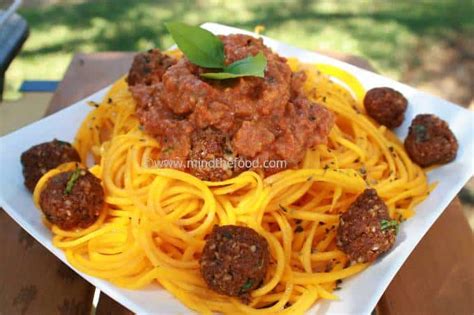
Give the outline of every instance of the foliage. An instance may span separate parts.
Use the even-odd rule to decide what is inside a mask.
[[[100,0],[96,1],[63,1],[59,4],[23,9],[19,12],[29,21],[31,34],[22,52],[13,63],[7,73],[7,97],[12,98],[23,79],[60,79],[74,52],[111,51],[138,51],[154,47],[165,48],[173,43],[163,23],[178,20],[194,25],[208,21],[218,22],[250,30],[259,25],[264,25],[266,35],[303,48],[312,49],[334,50],[362,56],[370,60],[377,70],[398,80],[416,55],[418,44],[422,41],[448,41],[454,36],[472,37],[474,26],[472,2],[468,0],[456,1],[452,0],[420,2],[404,1],[313,1],[307,0],[285,1],[255,0],[251,1],[239,0],[157,1]]]

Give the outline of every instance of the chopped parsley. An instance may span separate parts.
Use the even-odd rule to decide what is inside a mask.
[[[253,284],[253,280],[251,279],[247,279],[247,281],[242,286],[240,290],[241,292],[245,292],[249,290],[252,286]]]
[[[171,147],[167,147],[162,150],[163,155],[164,154],[167,154],[173,152],[174,148],[170,146]]]
[[[381,230],[384,231],[390,229],[394,229],[396,233],[397,234],[398,234],[399,228],[399,222],[396,220],[382,220],[380,221],[381,225]]]
[[[415,133],[416,142],[423,142],[427,140],[428,140],[427,130],[426,126],[419,124],[417,124],[413,126],[413,129]]]
[[[69,147],[71,146],[69,142],[68,144],[68,142],[56,139],[54,139],[55,142],[62,146],[66,146]]]
[[[71,193],[74,186],[81,175],[82,169],[78,168],[77,167],[71,175],[67,183],[66,187],[64,191],[64,194],[68,195]]]

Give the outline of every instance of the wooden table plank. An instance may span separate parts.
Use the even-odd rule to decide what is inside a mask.
[[[79,53],[74,56],[65,75],[51,101],[48,109],[45,115],[49,115],[70,105],[105,87],[127,73],[130,67],[134,54],[125,52],[105,52],[89,54]]]
[[[90,314],[92,297],[94,288],[58,259],[24,230],[0,208],[0,242],[1,246],[0,255],[0,314],[10,315],[19,314],[68,314],[83,315]]]
[[[438,219],[418,245],[392,281],[380,301],[377,309],[380,314],[396,314],[443,315],[447,314],[466,315],[474,315],[474,237],[462,210],[461,202],[456,198]]]
[[[120,304],[118,303],[107,295],[103,293],[101,293],[99,302],[96,311],[96,315],[132,315],[135,314]]]

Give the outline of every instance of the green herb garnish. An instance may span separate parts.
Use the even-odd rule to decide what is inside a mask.
[[[223,236],[227,239],[232,239],[233,237],[232,233],[228,231],[223,231]]]
[[[163,154],[167,154],[173,152],[174,148],[171,146],[164,148],[162,151]]]
[[[243,292],[247,291],[248,290],[252,287],[253,283],[254,282],[250,279],[247,279],[247,280],[241,288],[240,291]]]
[[[219,37],[204,29],[178,22],[164,23],[177,45],[187,58],[194,64],[206,68],[215,69],[221,71],[202,73],[201,76],[208,79],[227,79],[248,76],[264,77],[264,72],[267,65],[267,59],[261,51],[256,56],[248,56],[229,65],[225,65],[224,45]]]
[[[171,34],[177,45],[180,49],[192,63],[202,67],[220,69],[224,67],[224,62],[225,58],[224,53],[224,46],[221,40],[216,36],[207,30],[197,27],[178,22],[165,23],[166,27]]]
[[[397,234],[398,234],[399,228],[399,222],[396,220],[382,220],[380,221],[381,225],[381,230],[383,231],[389,229],[394,229],[396,233]]]
[[[56,139],[53,140],[53,141],[61,145],[62,146],[66,146],[70,147],[71,146],[69,142],[68,144],[68,142]]]
[[[416,140],[416,142],[423,142],[427,140],[427,130],[426,126],[417,124],[413,126],[415,134]]]
[[[264,77],[264,71],[267,65],[267,61],[263,53],[259,52],[256,56],[250,56],[244,59],[235,62],[228,66],[223,67],[223,72],[210,72],[201,74],[201,78],[202,77],[209,79],[225,79],[241,77],[245,76],[249,76]]]
[[[64,194],[68,195],[71,193],[74,186],[77,181],[81,175],[82,170],[80,168],[76,168],[69,178],[66,187],[64,191]]]

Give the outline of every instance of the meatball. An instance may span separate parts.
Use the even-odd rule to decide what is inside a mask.
[[[391,128],[399,127],[402,123],[404,119],[404,114],[407,108],[407,99],[402,94],[397,91],[387,87],[379,87],[369,90],[366,94],[364,100],[364,104],[367,114],[379,123],[388,127]]]
[[[80,158],[78,152],[72,147],[70,143],[54,139],[53,141],[40,144],[34,146],[21,154],[21,161],[23,168],[23,173],[25,186],[32,192],[33,192],[36,185],[40,178],[48,171],[64,163],[71,162],[80,162]]]
[[[390,219],[387,206],[374,189],[366,189],[349,208],[348,211],[341,215],[337,235],[337,245],[343,252],[347,254],[351,262],[363,263],[374,261],[378,256],[387,251],[392,247],[395,241],[398,227],[398,222]]]
[[[226,226],[215,226],[208,238],[200,260],[201,272],[205,281],[210,288],[222,294],[230,296],[238,296],[245,302],[249,302],[249,292],[259,287],[264,280],[268,266],[270,257],[268,241],[251,228],[231,225]]]
[[[211,128],[207,128],[205,129],[194,132],[191,137],[191,149],[189,157],[189,170],[191,174],[203,180],[218,181],[226,179],[232,175],[232,159],[233,159],[231,146],[226,136],[221,132]]]
[[[86,228],[93,224],[97,219],[104,206],[104,192],[99,179],[87,170],[78,168],[77,170],[59,173],[48,180],[40,194],[40,208],[49,222],[56,225],[65,230],[69,230],[79,228]]]
[[[162,53],[159,49],[152,49],[146,52],[137,54],[134,59],[128,75],[127,81],[130,86],[133,86],[139,84],[149,85],[153,83],[161,82],[161,79],[165,71],[171,66],[176,63],[175,59],[167,55]]]
[[[434,115],[426,114],[416,115],[409,129],[409,133],[404,143],[406,151],[412,160],[420,166],[425,167],[435,164],[447,163],[455,159],[458,148],[458,143],[454,135],[445,121]]]

